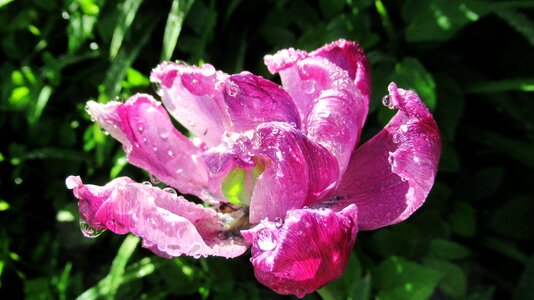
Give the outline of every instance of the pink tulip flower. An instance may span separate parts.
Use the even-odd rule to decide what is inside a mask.
[[[162,103],[145,94],[137,94],[123,103],[115,101],[104,104],[88,102],[88,110],[94,120],[122,144],[130,163],[144,169],[169,187],[163,188],[135,182],[127,177],[118,178],[103,186],[84,184],[79,176],[69,176],[65,182],[79,200],[80,217],[87,231],[109,230],[118,234],[131,233],[143,239],[143,246],[164,257],[187,255],[196,257],[212,255],[230,258],[242,255],[250,246],[256,278],[277,293],[303,297],[341,276],[347,264],[359,230],[372,230],[403,221],[423,204],[434,182],[441,150],[441,142],[437,126],[430,112],[414,92],[401,89],[391,82],[383,104],[398,111],[384,129],[362,145],[358,145],[368,111],[370,88],[369,64],[363,51],[356,42],[338,40],[309,53],[290,48],[264,58],[269,71],[281,75],[282,86],[248,72],[228,76],[207,63],[200,67],[167,62],[155,67],[150,80],[157,84]],[[204,200],[203,206],[176,194],[172,188]],[[169,114],[192,134],[187,137],[174,127]]]

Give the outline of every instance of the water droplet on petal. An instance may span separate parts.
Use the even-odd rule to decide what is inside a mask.
[[[256,242],[259,249],[263,251],[271,251],[276,248],[277,243],[277,239],[276,238],[270,230],[266,228],[262,228],[264,229],[259,230],[257,234],[257,238]]]
[[[109,136],[109,132],[106,130],[102,128],[101,130],[103,134],[107,136],[108,134]]]
[[[83,235],[88,238],[95,238],[102,234],[103,231],[106,231],[104,230],[98,230],[90,226],[85,220],[81,219],[80,219],[79,223],[80,225],[80,229]]]
[[[302,82],[302,90],[307,94],[311,94],[315,92],[316,88],[316,82],[313,80],[306,80]]]
[[[152,174],[150,174],[150,181],[152,184],[156,184],[155,185],[160,183],[160,181],[157,177]]]
[[[140,133],[143,132],[144,128],[144,124],[141,122],[140,121],[137,125],[137,128]]]
[[[173,150],[168,150],[167,153],[169,157],[173,157],[174,155],[175,154],[171,151]]]
[[[155,146],[151,148],[153,149],[152,150],[155,152],[159,151],[157,150],[159,149]]]
[[[283,221],[280,217],[276,217],[274,221],[274,223],[277,228],[281,228],[283,225]]]
[[[145,181],[141,183],[147,186],[152,187],[152,186],[151,182],[147,181]]]
[[[390,101],[389,95],[385,95],[382,99],[382,102],[384,106],[386,106],[391,109],[392,107],[393,109],[393,106],[391,102]]]
[[[165,140],[167,139],[169,135],[167,131],[161,131],[159,135],[161,139]]]
[[[227,80],[226,85],[226,91],[229,96],[234,97],[238,94],[239,90],[239,86],[234,82],[230,80]]]
[[[173,194],[173,195],[177,195],[177,191],[170,187],[165,187],[167,188],[163,188],[163,191]]]
[[[401,131],[403,132],[407,132],[408,130],[408,126],[405,124],[404,124],[400,126]]]

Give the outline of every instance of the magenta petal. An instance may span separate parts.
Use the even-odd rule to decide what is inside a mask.
[[[283,50],[272,56],[266,56],[265,61],[271,71],[279,71],[283,85],[295,101],[302,119],[304,128],[309,138],[327,148],[338,160],[340,174],[344,173],[354,146],[359,142],[360,133],[367,115],[369,100],[369,69],[367,59],[357,43],[339,40],[308,54],[302,51],[292,50]]]
[[[280,86],[270,81],[246,72],[239,74],[230,76],[225,82],[226,93],[224,95],[225,102],[229,113],[234,131],[244,131],[254,129],[258,125],[265,122],[285,122],[294,124],[295,127],[300,128],[301,124],[297,109],[288,93]]]
[[[301,131],[285,123],[272,122],[258,126],[253,142],[255,146],[253,153],[261,159],[266,160],[264,172],[258,177],[252,196],[250,204],[250,223],[256,223],[265,218],[273,219],[279,217],[283,217],[288,210],[314,205],[335,188],[339,174],[336,160],[325,148],[315,143],[304,136]]]
[[[79,199],[80,217],[96,230],[108,229],[118,234],[124,234],[130,232],[137,236],[143,238],[143,246],[152,250],[157,254],[167,257],[172,256],[188,255],[197,257],[211,255],[227,257],[237,257],[247,250],[246,242],[241,237],[230,237],[224,230],[224,226],[218,219],[218,214],[212,209],[188,201],[182,197],[158,188],[134,182],[128,178],[117,178],[104,186],[84,185],[79,176],[71,176],[66,180],[68,189],[73,189],[73,193]]]
[[[325,62],[325,68],[334,75],[339,69],[347,72],[349,77],[363,97],[364,102],[361,104],[365,111],[364,118],[360,118],[361,125],[363,125],[369,102],[370,86],[369,63],[362,48],[357,43],[341,39],[324,46],[308,54],[307,52],[290,48],[278,51],[276,54],[265,56],[264,61],[271,73],[280,73],[283,85],[295,101],[303,120],[306,119],[308,113],[311,108],[311,103],[325,87],[318,85],[318,82],[309,81],[313,78],[313,74],[309,74],[302,67],[308,63],[309,58],[319,58],[315,61],[326,61],[338,67],[332,68],[327,67]]]
[[[352,252],[358,230],[357,225],[357,209],[355,205],[351,205],[338,212],[328,209],[301,209],[288,211],[285,217],[285,221],[273,222],[263,221],[252,229],[241,232],[243,237],[252,243],[252,255],[256,278],[263,284],[280,294],[294,294],[298,297],[303,297],[306,293],[311,293],[342,275]]]
[[[406,219],[418,208],[423,204],[433,184],[437,170],[441,149],[441,141],[436,123],[429,111],[413,91],[398,89],[392,82],[389,86],[389,98],[385,98],[391,108],[400,110],[384,129],[354,152],[346,172],[336,193],[339,200],[333,206],[342,207],[352,203],[358,206],[358,224],[360,229],[369,230],[397,223]]]
[[[208,171],[199,149],[193,145],[191,141],[175,129],[167,113],[161,104],[148,95],[139,94],[132,97],[123,103],[113,101],[106,104],[99,104],[92,101],[88,103],[88,108],[91,115],[99,125],[109,132],[112,136],[122,143],[131,163],[146,170],[163,182],[176,188],[181,192],[200,196],[207,187],[208,183]]]
[[[160,65],[154,69],[151,75],[151,81],[160,85],[159,93],[165,106],[172,116],[185,127],[192,132],[209,146],[214,146],[220,143],[222,134],[229,126],[229,122],[224,103],[221,82],[229,76],[222,72],[215,70],[213,66],[205,64],[201,67],[192,66],[167,62]]]

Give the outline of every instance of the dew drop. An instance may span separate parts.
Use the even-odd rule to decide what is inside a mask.
[[[276,217],[274,221],[274,223],[277,228],[281,228],[283,225],[283,221],[280,217]]]
[[[137,125],[137,128],[140,133],[143,132],[144,128],[144,124],[141,122],[140,121]]]
[[[145,185],[151,187],[152,187],[152,183],[148,181],[145,181],[141,183]]]
[[[316,88],[316,82],[313,80],[306,80],[302,82],[302,90],[307,94],[311,94],[315,92]]]
[[[382,100],[383,105],[386,106],[391,109],[392,107],[393,109],[393,106],[390,100],[389,95],[387,95],[383,97]]]
[[[174,155],[175,154],[171,151],[173,150],[168,150],[167,153],[169,157],[173,157]]]
[[[152,150],[155,152],[159,151],[157,150],[159,149],[155,146],[151,148],[153,149]]]
[[[95,238],[102,234],[103,231],[106,231],[104,230],[98,230],[90,226],[85,220],[81,219],[80,219],[79,223],[80,225],[80,229],[83,235],[88,238]]]
[[[103,129],[101,129],[102,133],[107,136],[109,135],[109,132],[107,130]]]
[[[147,143],[148,142],[146,137],[143,137],[142,140],[146,145]]]
[[[234,97],[238,94],[239,90],[239,89],[238,85],[234,82],[230,80],[228,80],[226,84],[226,91],[229,96]]]
[[[177,195],[177,191],[170,187],[165,187],[167,188],[163,188],[163,191],[173,194],[173,195]]]
[[[265,251],[271,251],[276,248],[277,242],[276,238],[270,230],[266,228],[262,228],[264,229],[259,230],[257,234],[257,245],[260,250]]]
[[[405,124],[404,124],[400,126],[401,131],[403,132],[407,132],[408,130],[408,126]]]
[[[164,140],[166,140],[167,139],[169,135],[167,131],[161,131],[159,134],[160,138]]]
[[[160,183],[160,181],[157,177],[152,174],[150,174],[150,182],[155,185]]]

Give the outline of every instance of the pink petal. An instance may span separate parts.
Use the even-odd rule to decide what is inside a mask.
[[[280,73],[283,85],[288,91],[295,101],[304,121],[310,108],[310,104],[320,91],[316,91],[320,88],[309,83],[306,70],[301,70],[297,64],[304,65],[307,58],[322,58],[347,72],[350,78],[355,84],[359,91],[364,97],[365,103],[362,105],[367,109],[369,101],[370,89],[369,63],[363,49],[355,42],[340,39],[324,46],[310,53],[300,50],[296,50],[292,48],[278,51],[276,54],[265,56],[264,60],[271,74]],[[362,119],[362,126],[365,119]]]
[[[336,193],[339,200],[335,202],[334,207],[343,207],[354,202],[358,207],[358,224],[360,229],[368,230],[390,225],[403,221],[423,204],[433,184],[437,170],[441,149],[441,141],[436,123],[429,111],[414,92],[397,88],[392,82],[389,86],[389,97],[385,99],[386,104],[399,111],[382,131],[355,151],[352,156],[349,166]]]
[[[224,104],[222,87],[220,83],[229,76],[225,73],[215,70],[213,66],[205,64],[201,67],[165,62],[154,69],[151,75],[151,81],[160,85],[159,93],[165,106],[172,116],[185,127],[192,132],[209,146],[214,146],[219,144],[222,133],[229,127],[229,122],[227,113]]]
[[[350,205],[338,213],[330,209],[301,209],[288,211],[283,225],[281,220],[273,222],[263,221],[252,229],[241,232],[242,236],[252,243],[252,255],[256,278],[263,284],[280,294],[294,294],[298,297],[302,297],[306,294],[313,292],[328,283],[340,277],[344,271],[353,248],[357,232],[357,210],[355,205]]]
[[[279,72],[284,86],[296,103],[308,137],[328,149],[338,159],[340,174],[344,172],[354,146],[358,143],[361,131],[367,114],[369,102],[370,79],[368,61],[363,51],[357,43],[339,40],[309,53],[292,49],[280,51],[274,55],[265,57],[265,61],[271,72]]]
[[[233,130],[238,132],[253,129],[258,125],[265,122],[273,122],[277,121],[291,123],[298,128],[301,126],[299,116],[296,107],[288,93],[280,86],[270,81],[247,72],[230,76],[225,82],[225,86],[226,92],[224,96],[225,101],[232,124]]]
[[[335,188],[338,178],[338,169],[336,160],[326,149],[305,137],[301,131],[285,123],[272,122],[258,126],[253,142],[254,148],[252,152],[259,158],[265,161],[265,169],[257,180],[250,204],[250,223],[256,223],[265,218],[273,219],[279,217],[283,217],[288,210],[314,205]]]
[[[128,178],[117,178],[104,186],[84,185],[79,176],[71,176],[67,178],[67,187],[73,190],[74,195],[79,199],[80,217],[97,230],[108,229],[117,234],[124,234],[130,232],[137,236],[143,238],[143,246],[153,250],[156,254],[168,257],[173,256],[188,255],[197,257],[211,255],[229,257],[235,257],[240,255],[248,249],[246,243],[242,238],[233,236],[231,232],[225,232],[225,228],[218,215],[214,210],[188,201],[182,197],[158,188],[134,182]],[[231,219],[231,215],[225,217]]]
[[[122,143],[131,163],[146,170],[163,182],[176,188],[181,192],[201,196],[208,185],[208,171],[199,149],[193,145],[191,141],[175,129],[167,113],[161,104],[148,95],[139,94],[132,97],[123,103],[113,101],[106,104],[100,104],[90,101],[88,105],[89,112],[96,122],[115,138]]]

